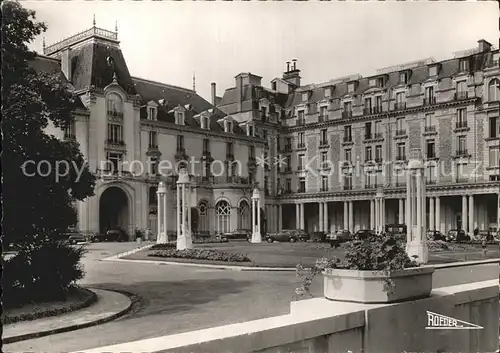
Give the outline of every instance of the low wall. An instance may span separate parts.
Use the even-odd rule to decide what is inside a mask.
[[[499,290],[498,279],[435,289],[429,298],[394,304],[363,304],[334,302],[323,298],[310,299],[291,303],[290,314],[235,324],[98,348],[84,351],[88,353],[115,352],[198,352],[209,353],[240,352],[281,353],[289,352],[300,353],[362,353],[441,352],[452,353],[495,352],[499,346]],[[426,330],[428,322],[427,311],[443,315],[482,326],[483,329],[463,330]]]

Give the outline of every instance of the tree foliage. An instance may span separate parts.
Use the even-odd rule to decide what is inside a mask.
[[[2,4],[2,71],[3,159],[3,216],[4,242],[22,245],[57,237],[76,221],[76,213],[72,205],[72,200],[81,200],[93,195],[95,178],[90,172],[76,142],[59,140],[45,131],[49,125],[63,128],[72,122],[74,108],[78,98],[71,91],[69,86],[60,72],[36,72],[29,64],[37,55],[29,50],[27,44],[46,29],[46,25],[35,21],[35,12],[23,8],[18,2],[7,1]],[[59,163],[61,170],[66,170],[62,163],[70,167],[67,174],[56,180],[55,169]],[[47,174],[49,165],[52,171]],[[37,164],[41,167],[37,172]]]

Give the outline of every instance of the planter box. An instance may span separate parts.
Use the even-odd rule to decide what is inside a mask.
[[[428,297],[432,289],[432,275],[435,269],[431,267],[420,267],[407,269],[402,271],[392,272],[388,275],[384,274],[379,271],[367,271],[332,269],[328,269],[324,271],[324,297],[331,300],[364,303],[386,303]],[[389,277],[393,283],[389,291],[385,291],[386,281]]]

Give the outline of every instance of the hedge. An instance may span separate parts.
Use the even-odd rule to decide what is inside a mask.
[[[201,260],[219,261],[226,262],[252,262],[245,254],[239,253],[230,253],[216,250],[202,249],[188,249],[184,250],[168,249],[160,250],[154,251],[148,254],[148,256],[155,257],[188,259]]]

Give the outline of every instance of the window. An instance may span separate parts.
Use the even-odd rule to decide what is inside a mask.
[[[376,175],[375,173],[371,171],[367,171],[365,175],[365,187],[368,188],[374,188],[376,185]]]
[[[406,182],[406,172],[404,168],[400,169],[395,172],[395,186],[399,187],[400,186],[404,186]]]
[[[302,170],[304,169],[305,161],[305,155],[301,154],[302,155],[298,155],[298,170]]]
[[[492,167],[499,167],[500,165],[500,147],[496,146],[494,147],[490,147],[489,152],[489,166]]]
[[[70,139],[70,138],[74,139],[76,136],[75,125],[75,121],[72,117],[71,119],[68,123],[64,129],[64,138]]]
[[[370,114],[372,111],[372,99],[370,98],[365,98],[365,105],[364,103],[365,113],[366,113]]]
[[[377,162],[381,162],[383,158],[382,155],[382,147],[381,145],[377,145],[375,151],[375,158]]]
[[[352,130],[350,125],[346,125],[348,126],[344,126],[344,142],[348,142],[352,141]]]
[[[203,153],[210,153],[210,140],[206,138],[204,139],[203,140]]]
[[[305,177],[300,177],[299,180],[299,188],[298,192],[305,192],[306,190],[306,182]]]
[[[217,230],[215,231],[222,233],[227,233],[231,231],[230,223],[231,207],[227,201],[223,200],[219,201],[216,205],[217,223]]]
[[[344,102],[344,112],[349,113],[353,112],[352,111],[352,103],[350,102]]]
[[[158,148],[157,139],[157,132],[155,131],[150,131],[149,134],[149,148]]]
[[[107,96],[107,100],[106,101],[108,114],[112,116],[123,116],[123,103],[121,98],[118,94],[114,93],[112,93]]]
[[[372,87],[377,85],[377,81],[374,77],[373,79],[370,79],[369,82],[369,86]]]
[[[226,145],[226,156],[228,157],[232,157],[233,155],[233,143],[231,142],[227,142]]]
[[[435,126],[434,117],[434,113],[428,113],[426,114],[425,115],[425,127],[433,127]]]
[[[108,123],[108,142],[118,144],[122,144],[123,142],[123,126],[119,124]]]
[[[321,164],[321,168],[324,169],[328,167],[328,153],[326,152],[321,152],[320,157]]]
[[[406,84],[407,82],[407,76],[406,72],[401,72],[399,76],[399,80],[401,84]]]
[[[494,117],[490,117],[489,120],[489,137],[492,138],[496,138],[500,137],[500,120],[498,116]]]
[[[459,136],[457,140],[457,153],[460,154],[465,154],[466,152],[466,137],[464,136]]]
[[[264,185],[265,195],[268,196],[269,194],[269,185],[268,176],[265,176],[264,179]]]
[[[382,111],[382,96],[376,96],[375,99],[375,107],[379,113],[380,112]]]
[[[344,189],[348,190],[352,189],[352,175],[344,175]]]
[[[457,87],[456,89],[457,93],[463,93],[467,92],[467,82],[465,80],[457,82]]]
[[[488,85],[488,101],[496,101],[500,100],[500,80],[496,79],[491,79]]]
[[[373,129],[375,134],[380,134],[382,132],[381,129],[381,121],[376,121],[374,124],[374,129]]]
[[[265,140],[267,140],[267,130],[263,129],[262,132],[264,141]]]
[[[197,230],[200,232],[205,232],[209,231],[209,226],[208,209],[208,205],[206,201],[200,201],[199,205],[198,206],[198,223]]]
[[[463,127],[467,126],[467,112],[466,108],[461,108],[463,109],[457,109],[457,121],[459,125],[456,127]]]
[[[158,158],[156,157],[151,157],[150,160],[150,171],[149,171],[151,175],[157,175],[158,173]]]
[[[238,210],[238,229],[251,229],[251,222],[250,207],[247,201],[246,200],[242,200],[239,205]]]
[[[435,184],[437,177],[436,172],[437,168],[436,168],[435,164],[429,164],[426,166],[425,173],[426,183],[429,184]]]
[[[396,95],[396,102],[398,105],[404,103],[405,101],[405,93],[403,92],[398,92]]]
[[[459,70],[460,72],[464,72],[468,70],[468,61],[465,57],[464,59],[460,59],[459,64]]]
[[[200,119],[201,128],[204,129],[209,129],[210,123],[209,125],[209,120],[208,116],[201,116]]]
[[[232,121],[226,120],[224,122],[224,129],[226,133],[229,133],[233,131],[233,128]]]
[[[353,93],[354,91],[355,86],[354,83],[349,83],[347,87],[348,94],[349,93]]]
[[[329,97],[331,96],[331,92],[332,92],[331,88],[326,88],[324,92],[324,97]]]
[[[291,178],[287,178],[286,181],[286,192],[289,192],[287,193],[291,192]]]
[[[321,191],[327,191],[328,189],[328,176],[323,176],[325,175],[321,176]]]
[[[320,117],[324,119],[326,118],[327,114],[327,108],[326,106],[322,106],[321,108],[320,106]]]
[[[302,101],[304,102],[308,101],[308,96],[309,96],[308,92],[304,92],[303,94],[302,92]]]
[[[287,137],[286,140],[286,145],[289,149],[290,148],[292,144],[291,140],[292,141],[290,137]]]
[[[118,153],[113,153],[109,152],[107,155],[107,161],[108,161],[107,165],[107,169],[113,173],[117,173],[117,172],[121,171],[122,154]]]
[[[276,82],[272,82],[272,90],[275,91],[277,90],[277,83]]]
[[[150,120],[156,120],[157,115],[156,112],[156,107],[148,107],[147,114],[147,118]]]
[[[396,121],[396,129],[398,134],[404,131],[404,123],[405,119],[403,118],[397,118]]]
[[[150,187],[149,190],[149,205],[156,205],[157,203],[157,187]]]
[[[302,148],[305,147],[305,133],[303,132],[299,132],[298,137],[298,148]]]
[[[322,129],[320,133],[320,145],[326,145],[328,143],[327,130],[328,129]]]
[[[379,87],[383,87],[384,83],[384,79],[383,77],[379,77],[378,79],[377,77],[377,81],[376,85]]]
[[[267,107],[263,106],[261,108],[261,119],[264,120],[266,119],[267,115]]]
[[[254,136],[254,126],[250,124],[247,124],[247,135],[250,136]]]
[[[299,122],[303,122],[304,120],[304,110],[299,110],[298,112],[298,116]]]
[[[344,161],[347,162],[351,162],[352,160],[352,150],[350,149],[345,149],[344,154]]]
[[[249,149],[249,157],[251,158],[255,158],[255,148],[254,146],[250,146]]]
[[[434,158],[436,157],[435,150],[435,141],[433,140],[427,140],[426,143],[426,157],[429,158]]]
[[[370,122],[366,122],[365,125],[365,139],[371,139],[372,137],[372,123]]]
[[[438,72],[437,71],[437,66],[430,66],[429,69],[428,74],[429,72],[429,76],[436,76]]]
[[[365,162],[372,161],[373,159],[372,151],[372,147],[370,146],[369,146],[365,148]]]
[[[434,87],[432,86],[425,88],[425,99],[430,100],[432,100],[434,97]]]
[[[291,157],[289,154],[286,158],[286,167],[289,172],[291,169]]]
[[[406,160],[406,154],[405,143],[398,143],[397,146],[397,160]]]
[[[176,111],[175,114],[175,123],[179,125],[184,125],[184,112],[178,111]]]
[[[184,149],[184,136],[182,135],[178,135],[177,138],[177,151],[183,151]]]

